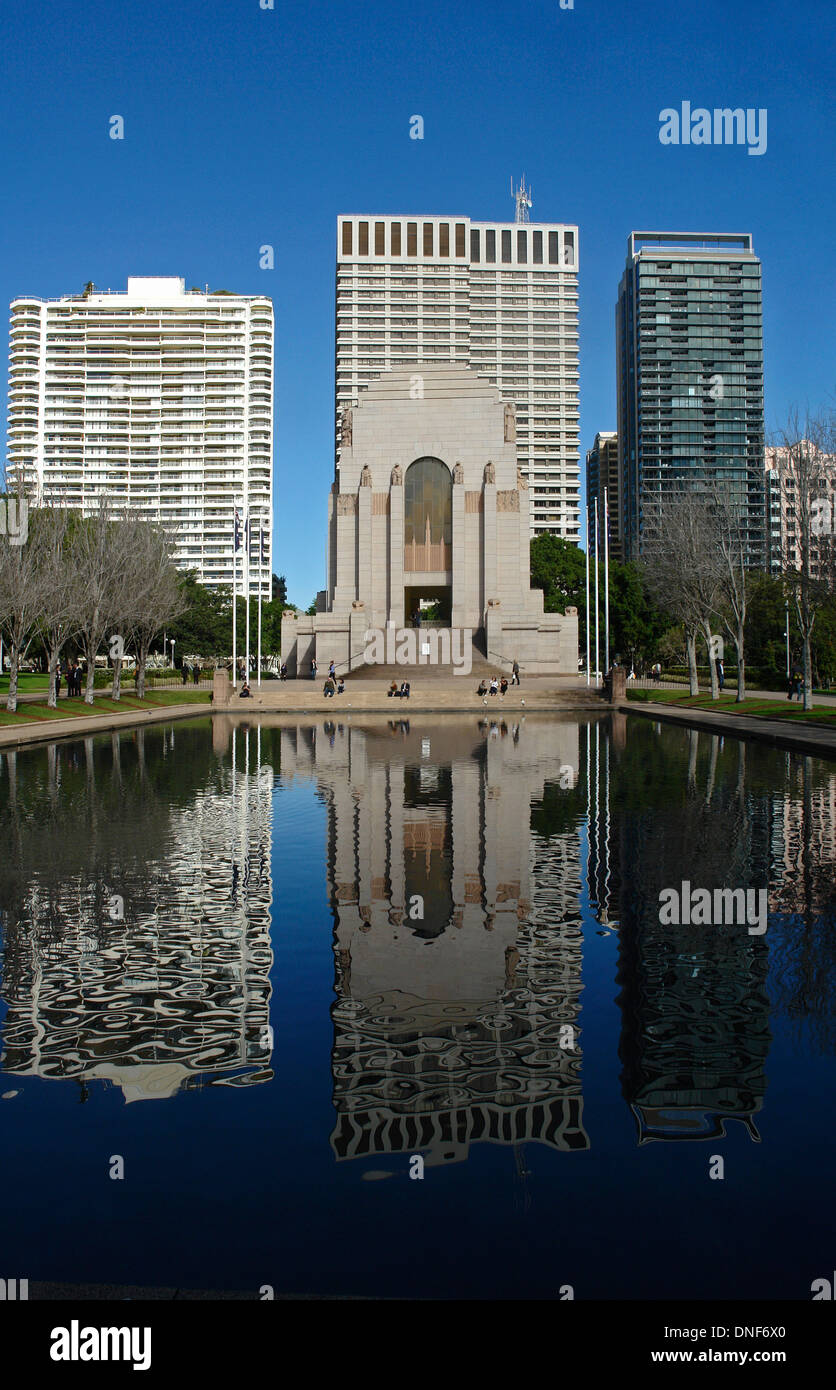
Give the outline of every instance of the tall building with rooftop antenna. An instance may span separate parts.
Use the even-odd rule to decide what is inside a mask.
[[[578,229],[574,224],[530,222],[531,194],[524,181],[513,193],[515,222],[480,222],[464,216],[345,214],[337,219],[336,316],[336,462],[339,469],[343,410],[358,401],[363,386],[390,371],[423,365],[467,367],[498,387],[502,398],[516,404],[517,463],[529,486],[530,534],[551,533],[579,542]]]

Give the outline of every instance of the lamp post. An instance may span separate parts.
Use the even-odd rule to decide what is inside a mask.
[[[786,650],[786,673],[788,681],[790,676],[790,646],[789,623],[789,606],[788,597],[785,600],[785,628]]]
[[[176,639],[170,639],[171,649],[171,661],[172,669],[174,669],[174,651]]]

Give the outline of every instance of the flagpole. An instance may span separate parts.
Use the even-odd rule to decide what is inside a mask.
[[[608,510],[608,489],[604,488],[604,543],[605,565],[605,594],[604,598],[605,604],[605,649],[606,671],[610,670],[610,636],[609,613],[609,561],[608,538],[609,521]]]
[[[245,652],[245,680],[249,682],[250,666],[250,545],[251,541],[250,532],[250,516],[247,510],[244,528],[245,544],[245,555],[244,559],[245,575],[245,621],[246,629]]]
[[[234,508],[233,535],[233,575],[232,598],[232,680],[233,688],[237,687],[237,533],[238,521],[237,508]]]
[[[263,521],[259,521],[259,567],[258,590],[258,618],[257,641],[257,685],[260,689],[262,681],[261,673],[262,659],[262,598],[263,576]]]
[[[600,669],[599,640],[600,607],[599,596],[599,520],[596,500],[595,535],[595,652],[596,678],[596,687],[598,682],[598,674]]]
[[[587,506],[587,607],[586,618],[587,642],[587,685],[590,684],[590,510]]]

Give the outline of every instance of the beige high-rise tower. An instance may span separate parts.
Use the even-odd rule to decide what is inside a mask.
[[[529,534],[552,533],[579,543],[578,228],[570,224],[529,222],[475,222],[466,217],[345,215],[338,217],[336,283],[336,451],[339,464],[342,415],[369,382],[411,363],[467,367],[497,387],[502,399],[516,404],[516,460],[528,484]],[[517,199],[518,216],[527,216],[530,202]]]

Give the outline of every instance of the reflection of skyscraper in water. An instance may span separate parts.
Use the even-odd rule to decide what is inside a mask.
[[[314,776],[328,806],[327,881],[335,916],[336,990],[333,1061],[334,1103],[338,1118],[331,1142],[338,1158],[421,1150],[429,1163],[461,1160],[472,1142],[487,1141],[516,1146],[532,1140],[567,1150],[589,1146],[582,1122],[579,1017],[581,946],[577,923],[565,921],[558,905],[540,919],[532,910],[530,804],[567,764],[577,771],[577,725],[528,722],[438,722],[424,728],[413,720],[342,729],[335,738],[293,729],[283,735],[281,768]],[[573,888],[579,877],[576,835],[574,862],[568,868]]]
[[[122,1087],[127,1100],[169,1096],[182,1086],[217,1084],[241,1086],[270,1078],[269,1012],[272,766],[261,766],[260,731],[234,733],[232,759],[217,763],[204,730],[173,728],[139,731],[112,744],[90,739],[83,751],[87,773],[84,805],[71,775],[82,745],[59,745],[47,751],[48,777],[56,798],[56,813],[66,817],[68,848],[60,864],[31,865],[24,896],[5,912],[4,991],[8,1007],[4,1028],[4,1071],[50,1078],[104,1079]],[[71,843],[73,819],[83,829],[90,821],[107,844],[82,833]],[[178,781],[178,796],[162,808],[172,773]],[[122,921],[113,894],[125,905]]]
[[[618,774],[618,799],[609,806],[608,831],[610,842],[599,858],[620,863],[619,1003],[622,1011],[621,1055],[623,1093],[637,1120],[639,1141],[713,1138],[723,1133],[726,1119],[738,1119],[757,1140],[754,1116],[761,1109],[766,1088],[765,1065],[771,1039],[766,984],[768,948],[765,938],[749,934],[746,925],[680,926],[659,923],[659,892],[683,882],[708,889],[763,885],[769,863],[770,799],[746,794],[744,745],[691,731],[657,731],[644,721],[633,725]]]
[[[796,1041],[803,1039],[823,1056],[836,1053],[836,1003],[833,984],[836,979],[836,774],[831,763],[787,751],[783,757],[786,782],[783,791],[775,794],[770,891],[770,993],[774,1009],[784,1016]]]

